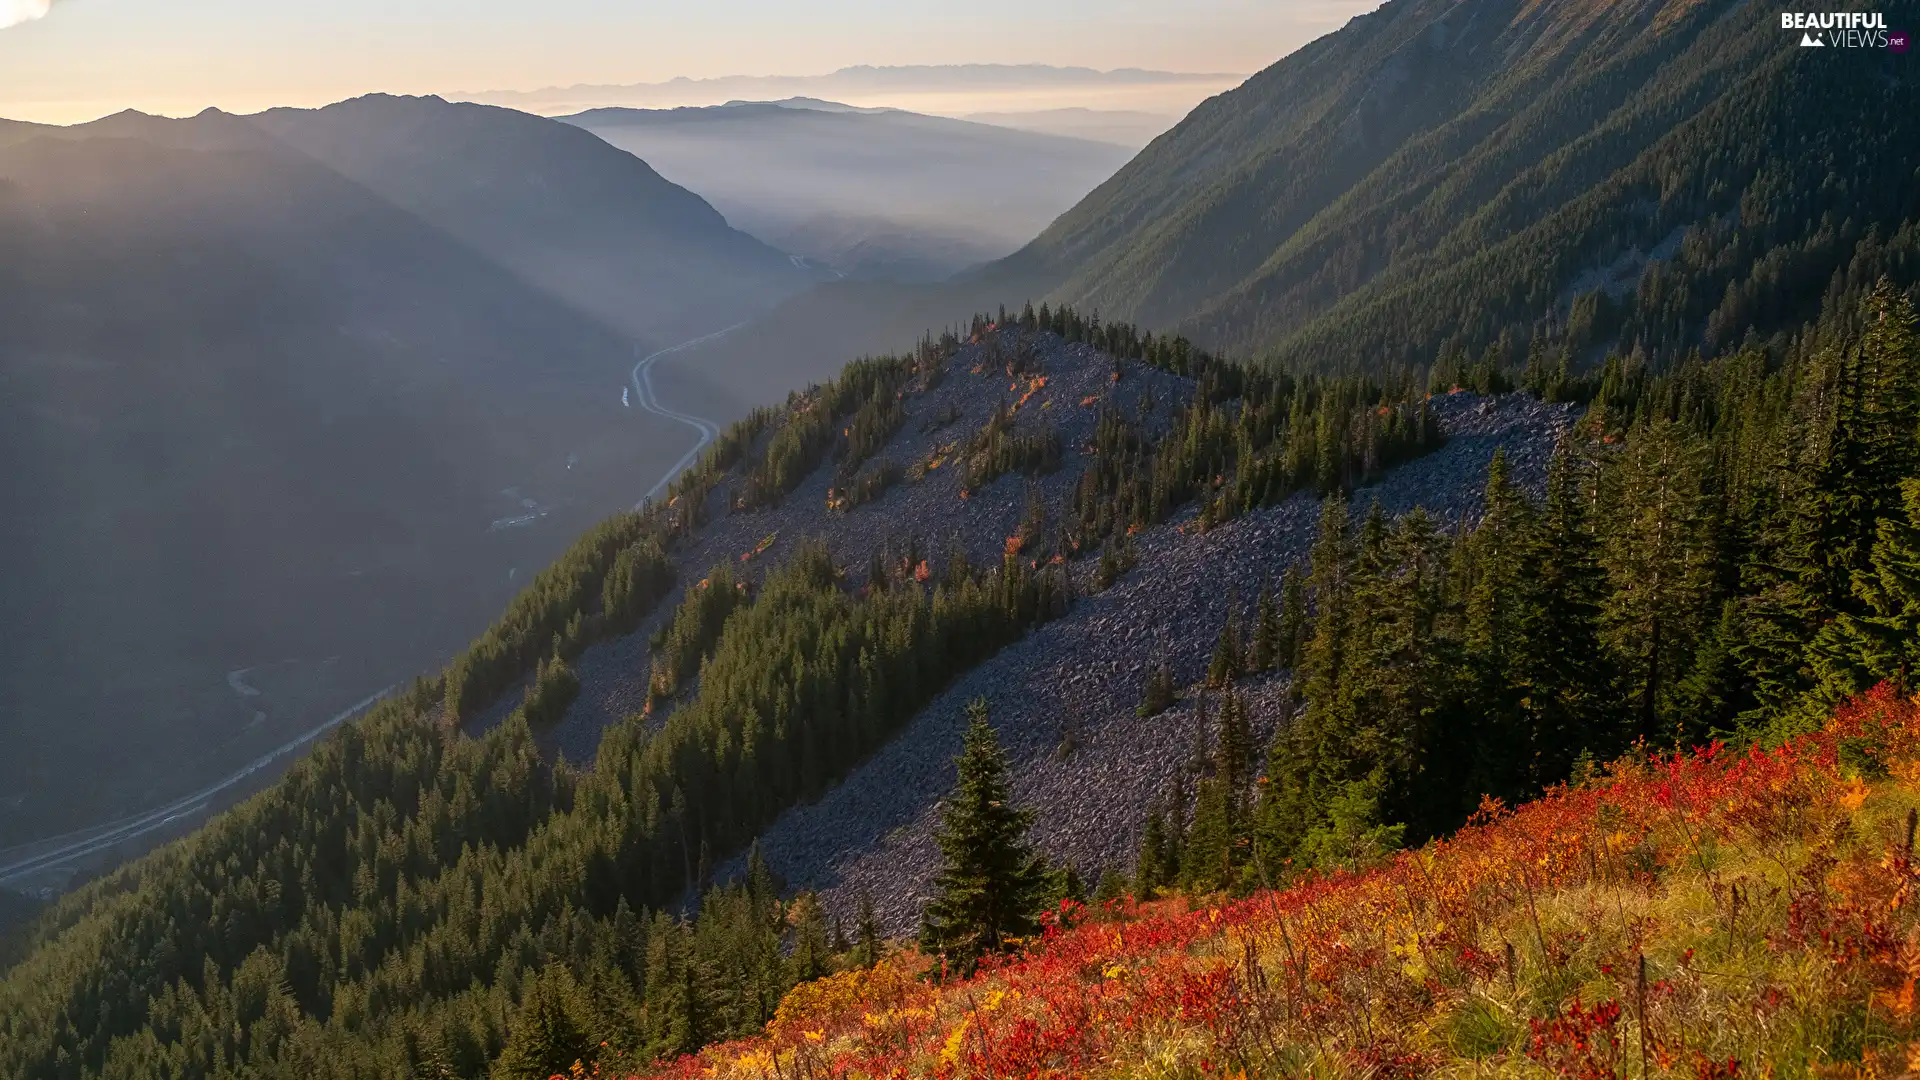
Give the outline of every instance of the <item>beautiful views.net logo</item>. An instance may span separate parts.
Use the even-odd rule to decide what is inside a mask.
[[[1781,29],[1801,31],[1801,47],[1885,48],[1897,52],[1906,52],[1910,36],[1904,31],[1889,31],[1884,14],[1857,12],[1782,12]]]

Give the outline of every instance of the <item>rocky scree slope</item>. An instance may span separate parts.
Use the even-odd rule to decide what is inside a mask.
[[[940,463],[917,482],[904,476],[871,502],[840,513],[826,507],[840,464],[827,459],[775,507],[730,512],[745,479],[737,467],[709,500],[710,522],[674,551],[681,586],[699,581],[716,564],[729,564],[739,578],[754,583],[808,539],[823,541],[856,587],[864,583],[871,553],[890,544],[903,548],[913,539],[937,565],[958,545],[975,567],[996,565],[1036,491],[1056,523],[1073,496],[1103,400],[1137,418],[1143,400],[1152,403],[1143,427],[1150,434],[1161,433],[1193,392],[1192,381],[1143,364],[1120,362],[1121,380],[1113,381],[1116,361],[1089,345],[1068,343],[1053,334],[1034,334],[1027,339],[1036,370],[1016,377],[990,361],[998,342],[963,347],[934,386],[916,383],[900,401],[905,421],[869,463],[886,460],[904,470],[939,457]],[[674,603],[663,603],[635,633],[588,648],[576,665],[582,692],[564,720],[545,737],[570,761],[591,762],[604,727],[642,710],[646,699],[648,638],[672,615]],[[998,408],[1020,402],[1014,414],[1014,431],[1029,432],[1051,425],[1063,448],[1060,468],[1034,477],[1013,471],[961,497],[967,481],[957,454]],[[504,717],[518,698],[510,694],[489,713],[489,722]],[[772,435],[765,433],[743,458],[752,461]],[[744,560],[771,536],[772,546]]]
[[[1034,841],[1052,861],[1075,863],[1090,882],[1104,866],[1130,870],[1150,803],[1162,798],[1218,713],[1218,697],[1202,706],[1200,690],[1215,639],[1233,601],[1247,619],[1264,574],[1276,579],[1289,563],[1304,563],[1315,536],[1320,503],[1306,493],[1200,534],[1189,515],[1139,536],[1139,563],[1106,592],[1083,596],[1067,616],[1045,625],[953,684],[883,749],[818,802],[789,811],[761,836],[760,846],[771,867],[792,886],[821,890],[831,910],[850,918],[862,893],[872,898],[886,933],[911,932],[938,862],[933,838],[941,797],[952,787],[968,701],[984,696],[1010,762],[1015,800],[1037,812]],[[1443,400],[1438,408],[1450,441],[1437,452],[1392,471],[1381,483],[1354,493],[1356,511],[1376,500],[1389,515],[1423,507],[1443,523],[1469,521],[1479,512],[1488,463],[1503,448],[1519,482],[1539,497],[1554,444],[1574,418],[1571,409],[1517,396],[1489,399],[1462,394]],[[1289,710],[1289,678],[1283,673],[1243,684],[1258,745],[1264,746]],[[1176,707],[1147,719],[1135,715],[1148,672],[1166,662],[1187,690]],[[737,859],[720,876],[744,869]]]
[[[1171,710],[1146,720],[1134,715],[1147,671],[1168,662],[1182,685],[1198,683],[1232,597],[1249,612],[1262,579],[1304,559],[1314,534],[1319,500],[1305,493],[1201,533],[1191,508],[1135,537],[1138,563],[1105,592],[1094,591],[1095,558],[1081,557],[1072,568],[1080,598],[1067,616],[1045,625],[955,683],[885,748],[815,804],[792,809],[763,835],[761,845],[771,867],[794,886],[821,889],[832,907],[847,914],[863,892],[873,897],[888,932],[910,929],[933,866],[932,832],[940,795],[951,785],[966,701],[985,695],[1014,767],[1015,792],[1040,813],[1035,838],[1050,857],[1076,863],[1086,875],[1130,861],[1149,802],[1162,795],[1200,739],[1200,708],[1192,690]],[[1194,381],[1045,333],[1006,330],[959,348],[938,378],[918,378],[899,399],[904,420],[867,465],[885,460],[909,472],[869,503],[840,511],[829,506],[841,465],[828,456],[776,506],[743,511],[744,466],[734,467],[708,498],[709,523],[678,544],[674,556],[682,589],[722,563],[751,585],[810,539],[824,542],[853,588],[863,586],[875,550],[896,561],[912,543],[938,569],[958,547],[976,567],[996,564],[1037,499],[1055,526],[1069,518],[1101,410],[1109,405],[1136,419],[1150,436],[1165,432],[1194,392]],[[1492,399],[1456,392],[1429,403],[1448,442],[1354,494],[1356,511],[1377,500],[1390,515],[1421,507],[1446,524],[1476,515],[1489,460],[1503,448],[1521,484],[1541,489],[1551,448],[1573,419],[1572,409],[1516,395]],[[665,602],[631,634],[591,646],[573,663],[582,691],[561,721],[539,737],[569,762],[591,763],[604,729],[645,709],[651,637],[673,613]],[[1038,476],[1012,472],[970,490],[959,454],[970,437],[1010,404],[1017,433],[1052,427],[1062,444],[1060,466]],[[1289,689],[1285,673],[1242,685],[1263,742],[1283,718]],[[510,691],[475,724],[498,723],[520,699]],[[752,463],[772,436],[765,431],[742,458]],[[739,859],[719,867],[720,880],[742,869]],[[1008,360],[1018,354],[1022,374],[1008,375]],[[938,461],[915,481],[912,467]],[[1076,749],[1057,752],[1069,730]]]

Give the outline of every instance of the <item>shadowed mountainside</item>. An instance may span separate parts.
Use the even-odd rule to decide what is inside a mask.
[[[226,771],[452,652],[581,529],[637,499],[690,444],[688,431],[621,406],[639,328],[611,325],[622,295],[648,296],[632,272],[674,273],[673,251],[708,249],[715,267],[745,261],[782,289],[807,282],[785,257],[732,230],[699,199],[575,128],[491,108],[377,100],[259,122],[212,112],[181,122],[125,113],[81,128],[0,128],[0,457],[9,462],[0,493],[13,510],[0,525],[0,562],[11,569],[0,597],[0,625],[15,644],[0,660],[0,710],[9,751],[0,762],[0,846],[140,810]],[[606,322],[565,301],[564,246],[577,240],[581,267],[602,269]],[[318,152],[334,134],[356,145],[348,164],[384,190],[357,183],[264,130],[304,126]],[[740,317],[749,296],[715,297],[706,317]],[[687,276],[677,317],[693,315],[704,285]],[[483,158],[522,183],[487,184]],[[526,154],[533,172],[508,172],[510,153]],[[514,246],[520,236],[544,236],[549,248]],[[432,220],[398,203],[434,203]]]
[[[621,331],[664,346],[725,326],[803,290],[826,274],[806,273],[783,254],[736,230],[702,197],[661,177],[648,162],[563,124],[496,107],[374,95],[315,110],[281,109],[247,118],[249,122],[442,229],[530,283]]]

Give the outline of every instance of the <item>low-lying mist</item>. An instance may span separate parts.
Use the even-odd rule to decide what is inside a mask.
[[[854,110],[824,102],[805,101],[666,110],[601,109],[565,118],[649,162],[666,177],[704,195],[738,228],[847,277],[890,280],[936,280],[1015,251],[1133,156],[1125,145],[1018,130],[892,110]]]

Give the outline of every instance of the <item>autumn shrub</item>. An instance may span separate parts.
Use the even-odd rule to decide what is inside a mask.
[[[970,979],[943,978],[937,961],[911,953],[795,989],[763,1034],[660,1067],[669,1077],[1114,1076],[1162,1077],[1471,1075],[1580,1077],[1901,1076],[1920,1058],[1920,933],[1911,837],[1920,812],[1920,708],[1884,686],[1842,708],[1824,729],[1773,749],[1712,746],[1693,752],[1631,756],[1584,783],[1511,810],[1490,802],[1467,829],[1363,870],[1306,874],[1286,887],[1237,900],[1113,901],[1089,918],[1069,900],[1022,955],[987,962]]]

